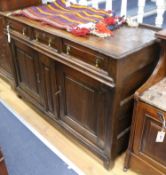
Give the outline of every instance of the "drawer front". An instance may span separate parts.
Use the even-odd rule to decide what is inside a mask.
[[[12,20],[8,20],[6,24],[10,26],[10,30],[11,28],[12,30],[17,32],[23,35],[24,36],[31,38],[31,36],[30,27],[22,23]]]
[[[102,69],[107,71],[108,59],[108,58],[101,54],[85,47],[69,41],[67,40],[63,40],[63,51],[67,56],[71,56],[79,60],[83,61],[83,62],[93,66],[97,68]]]
[[[55,50],[57,53],[60,49],[60,45],[61,41],[60,43],[60,38],[57,37],[57,36],[49,34],[49,33],[44,32],[40,30],[34,29],[33,32],[33,39],[38,42],[45,45],[46,46],[50,47],[51,48],[55,49]]]

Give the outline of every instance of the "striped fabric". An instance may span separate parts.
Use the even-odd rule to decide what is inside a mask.
[[[85,24],[91,22],[95,23],[101,20],[105,17],[109,15],[111,13],[110,11],[98,10],[91,7],[84,6],[73,4],[69,7],[66,7],[66,1],[64,0],[55,0],[55,2],[45,5],[43,5],[35,7],[35,6],[23,9],[24,10],[20,10],[14,13],[16,15],[20,15],[25,16],[31,19],[35,20],[40,21],[43,23],[56,27],[68,30],[71,27],[76,26],[80,24]]]

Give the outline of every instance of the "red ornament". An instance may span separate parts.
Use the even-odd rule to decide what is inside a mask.
[[[115,17],[106,17],[108,18],[104,18],[103,21],[104,23],[108,25],[112,25],[116,24],[117,20]]]
[[[71,31],[72,34],[78,36],[85,36],[89,34],[90,32],[90,30],[86,28],[82,28],[76,27],[78,28],[73,28]]]

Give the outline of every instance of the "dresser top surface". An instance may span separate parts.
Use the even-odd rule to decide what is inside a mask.
[[[141,100],[147,103],[156,107],[165,111],[166,111],[166,100],[165,102],[166,96],[166,78],[163,78],[162,80],[152,86],[144,92],[142,93],[140,99],[141,97]]]
[[[161,39],[166,40],[166,29],[165,29],[163,30],[162,30],[156,33],[156,36]]]
[[[145,47],[150,45],[156,41],[155,33],[156,31],[146,27],[142,26],[141,26],[137,28],[132,28],[125,25],[122,27],[113,32],[115,34],[111,37],[105,38],[101,38],[94,36],[91,35],[86,37],[77,37],[63,30],[53,28],[53,27],[46,25],[44,25],[39,22],[32,20],[29,19],[25,17],[19,16],[7,16],[7,13],[3,12],[0,12],[0,15],[6,16],[11,19],[26,24],[30,26],[44,31],[49,33],[69,40],[99,52],[103,54],[111,57],[115,59],[120,59],[125,57],[140,50]]]

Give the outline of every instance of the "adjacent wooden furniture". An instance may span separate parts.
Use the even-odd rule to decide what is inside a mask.
[[[17,16],[10,16],[5,12],[0,14],[4,19],[12,39],[10,44],[12,51],[12,62],[16,87],[15,88],[18,95],[29,101],[36,107],[45,113],[47,119],[53,124],[56,122],[104,161],[104,166],[108,168],[112,165],[117,155],[125,149],[127,145],[133,106],[133,95],[136,89],[145,82],[153,70],[158,60],[159,49],[159,45],[154,35],[155,31],[147,26],[140,26],[138,29],[125,26],[113,33],[114,37],[103,39],[92,36],[85,38],[76,37],[68,33],[26,18]]]
[[[132,127],[129,146],[127,152],[125,163],[125,169],[130,168],[139,173],[143,175],[166,175],[166,138],[161,142],[156,142],[157,133],[163,129],[165,132],[166,130],[163,126],[164,118],[166,121],[166,104],[165,102],[166,84],[166,30],[157,33],[157,37],[162,40],[162,50],[159,63],[158,64],[152,75],[146,83],[140,88],[136,91],[135,96],[135,105],[134,109]]]
[[[0,76],[4,78],[12,85],[14,84],[14,78],[12,69],[11,64],[11,54],[10,49],[8,44],[7,39],[4,34],[3,31],[3,19],[4,18],[0,17]]]
[[[7,169],[5,163],[4,157],[0,148],[0,175],[8,175]]]

